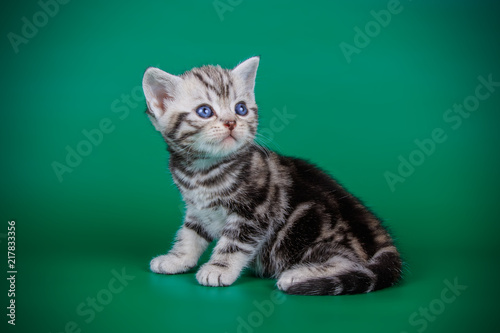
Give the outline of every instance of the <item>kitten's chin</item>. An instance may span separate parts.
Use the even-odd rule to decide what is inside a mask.
[[[220,141],[219,145],[224,149],[232,150],[234,147],[239,146],[238,142],[239,141],[232,136],[230,135]]]
[[[242,145],[239,141],[234,138],[230,136],[229,136],[216,145],[215,148],[216,151],[218,156],[227,156],[232,154],[238,151],[242,146]]]
[[[225,157],[233,154],[241,150],[245,144],[243,140],[239,139],[235,139],[235,138],[231,136],[227,136],[219,141],[211,143],[209,146],[205,146],[203,150],[209,155],[215,157]]]

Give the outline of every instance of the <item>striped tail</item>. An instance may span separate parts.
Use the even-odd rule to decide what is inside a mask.
[[[324,264],[316,264],[300,265],[283,272],[278,280],[277,284],[278,288],[289,294],[304,295],[339,295],[365,293],[389,287],[397,283],[400,279],[402,262],[398,253],[394,247],[390,247],[379,250],[368,263],[363,265],[358,262],[353,261],[344,257],[336,257]]]

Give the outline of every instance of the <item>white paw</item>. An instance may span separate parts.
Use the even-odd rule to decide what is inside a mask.
[[[293,284],[305,281],[312,277],[311,273],[308,269],[304,268],[295,268],[297,269],[292,269],[284,271],[281,275],[277,282],[277,286],[280,290],[285,291]]]
[[[196,264],[184,257],[180,257],[172,254],[165,254],[167,255],[162,255],[155,258],[151,260],[150,265],[150,270],[156,273],[167,274],[176,274],[185,272],[195,266]]]
[[[214,265],[210,263],[205,263],[199,270],[196,275],[197,281],[201,284],[207,286],[228,286],[232,284],[238,278],[239,272],[234,270],[229,267],[222,267]]]
[[[290,272],[286,271],[280,276],[280,277],[277,282],[277,286],[280,290],[285,291],[291,286],[294,281],[294,277],[290,274],[286,274]]]

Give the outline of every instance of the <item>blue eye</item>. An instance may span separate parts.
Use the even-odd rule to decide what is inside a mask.
[[[241,116],[245,116],[248,112],[248,110],[245,104],[243,103],[237,103],[235,107],[235,113]]]
[[[210,106],[206,105],[201,105],[203,106],[198,107],[196,111],[197,114],[202,118],[210,118],[214,114]]]

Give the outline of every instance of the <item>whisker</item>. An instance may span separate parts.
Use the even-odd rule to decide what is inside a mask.
[[[256,141],[258,141],[261,145],[266,147],[271,150],[273,149],[269,146],[273,145],[278,152],[280,152],[282,150],[280,146],[273,140],[260,133],[256,133]]]

